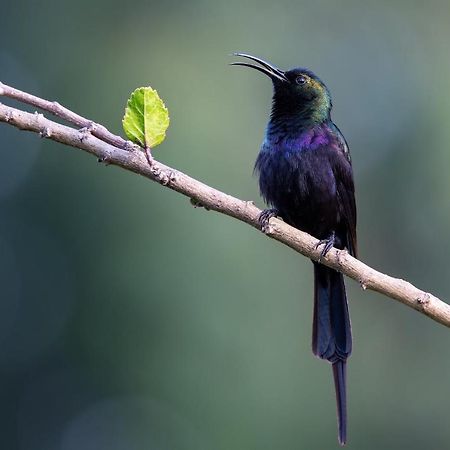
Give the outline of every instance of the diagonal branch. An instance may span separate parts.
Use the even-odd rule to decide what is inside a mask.
[[[93,135],[106,142],[112,145],[120,148],[127,149],[130,142],[125,140],[121,137],[113,134],[103,126],[85,118],[69,110],[55,101],[49,101],[11,87],[0,82],[0,95],[5,96],[41,109],[61,118],[68,122],[73,124],[80,128],[84,128]]]
[[[37,107],[60,117],[79,128],[77,129],[54,122],[37,113],[32,114],[0,103],[0,122],[7,123],[20,129],[39,133],[41,137],[50,139],[66,145],[81,149],[96,156],[100,161],[121,167],[159,183],[190,198],[194,203],[237,219],[259,229],[258,219],[261,212],[251,201],[243,201],[213,188],[153,159],[147,159],[142,149],[134,144],[110,133],[105,127],[82,117],[54,102],[50,102],[20,91],[0,83],[0,94]],[[417,288],[410,283],[379,272],[349,255],[347,251],[334,249],[321,260],[324,264],[341,272],[359,282],[363,289],[374,290],[400,302],[426,315],[445,326],[450,327],[450,306],[431,294]],[[317,239],[273,217],[265,234],[313,260],[317,262],[321,251],[316,249]]]

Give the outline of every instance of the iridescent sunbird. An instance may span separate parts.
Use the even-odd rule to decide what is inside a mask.
[[[258,173],[260,193],[271,209],[264,210],[260,217],[260,225],[264,229],[271,217],[278,216],[291,225],[319,239],[318,246],[322,246],[321,259],[333,247],[348,250],[350,254],[356,257],[357,251],[355,194],[351,158],[346,140],[331,119],[332,102],[328,87],[312,72],[304,67],[283,71],[262,59],[243,53],[233,54],[259,64],[247,62],[236,62],[231,65],[250,67],[266,75],[272,80],[273,90],[272,109],[262,145],[254,169]],[[346,362],[351,353],[352,345],[351,327],[343,275],[321,264],[314,261],[314,300],[312,342],[312,350],[315,355],[330,362],[333,370],[337,407],[339,444],[344,445],[347,439]]]

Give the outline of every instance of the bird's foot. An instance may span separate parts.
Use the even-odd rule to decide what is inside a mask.
[[[272,217],[277,217],[279,216],[279,212],[277,209],[273,208],[271,209],[266,209],[262,211],[258,219],[259,224],[261,231],[266,232],[269,228],[269,222]]]
[[[335,232],[333,231],[331,235],[328,238],[320,240],[315,246],[316,250],[318,247],[322,245],[324,246],[319,257],[318,262],[320,263],[321,261],[335,244]]]

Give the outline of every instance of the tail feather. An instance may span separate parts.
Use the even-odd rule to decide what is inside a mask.
[[[346,396],[346,361],[338,361],[332,365],[333,369],[334,382],[335,386],[337,408],[338,426],[338,438],[340,445],[345,445],[347,438],[347,419]]]
[[[336,394],[339,436],[340,445],[345,445],[347,432],[346,401],[346,360],[350,356],[352,347],[351,327],[344,282],[342,274],[314,262],[314,308],[312,350],[315,355],[332,363]]]

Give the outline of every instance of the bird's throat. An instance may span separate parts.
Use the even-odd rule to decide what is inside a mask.
[[[311,131],[324,128],[329,120],[329,116],[325,117],[321,117],[317,116],[296,114],[297,115],[280,115],[271,113],[271,117],[266,130],[266,138],[270,141],[278,142],[281,140],[290,140],[299,138],[299,137],[307,134]]]
[[[330,112],[331,106],[330,102],[318,99],[302,102],[282,101],[286,99],[279,99],[274,95],[270,119],[267,130],[267,135],[281,134],[286,137],[296,135],[302,132],[320,125],[330,120]]]

